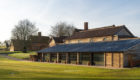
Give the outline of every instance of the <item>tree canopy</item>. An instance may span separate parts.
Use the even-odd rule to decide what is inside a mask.
[[[60,22],[55,25],[51,27],[51,34],[50,35],[55,37],[66,36],[71,36],[73,33],[75,29],[75,27],[73,26],[74,25],[68,24],[65,22]]]
[[[29,36],[35,34],[38,30],[38,28],[36,28],[35,24],[31,22],[27,19],[23,20],[19,21],[20,22],[16,25],[15,26],[13,30],[12,31],[12,39],[24,40],[28,40]]]

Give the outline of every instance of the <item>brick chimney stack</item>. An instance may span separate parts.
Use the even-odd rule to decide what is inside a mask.
[[[38,36],[41,37],[41,32],[38,32]]]
[[[88,30],[88,22],[84,22],[84,30]]]

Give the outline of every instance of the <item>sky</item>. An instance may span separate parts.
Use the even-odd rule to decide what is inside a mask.
[[[42,33],[42,35],[46,36],[50,34],[51,28],[51,26],[53,26],[58,22],[67,22],[68,24],[72,24],[77,28],[83,29],[83,26],[84,22],[88,22],[89,24],[89,28],[94,28],[106,26],[115,24],[116,25],[126,25],[126,26],[135,36],[139,36],[140,38],[140,0],[0,0],[0,41],[9,40],[11,37],[11,32],[15,25],[17,25],[20,20],[28,19],[32,22],[36,24],[36,25]]]

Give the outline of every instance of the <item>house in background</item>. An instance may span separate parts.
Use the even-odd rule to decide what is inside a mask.
[[[43,49],[49,47],[49,45],[50,37],[46,36],[42,36],[40,31],[39,33],[38,31],[38,35],[34,35],[30,36],[31,45],[30,50],[35,51]]]
[[[24,45],[23,40],[18,40],[12,39],[11,42],[10,47],[10,51],[23,51],[24,49]],[[27,46],[27,50],[31,49],[30,48],[30,41],[27,41],[25,42],[29,44],[25,46]]]
[[[88,29],[88,24],[86,21],[84,24],[84,30],[79,32],[75,32],[75,34],[66,39],[65,38],[65,42],[66,44],[77,43],[81,43],[94,42],[107,41],[111,41],[122,40],[136,38],[125,26],[126,25],[114,26],[116,25],[109,26],[98,28],[92,29]]]
[[[56,46],[57,45],[64,44],[64,39],[68,38],[65,36],[61,36],[59,37],[51,37],[49,44],[49,47]]]
[[[69,37],[67,36],[54,37],[52,37],[54,36],[50,37],[49,46],[50,47],[57,45],[64,44],[65,43],[65,39]],[[83,29],[79,29],[75,28],[73,34],[77,32],[83,31]]]
[[[84,65],[101,66],[110,67],[121,68],[130,66],[132,62],[140,62],[140,39],[139,39],[132,34],[125,26],[126,25],[116,26],[114,25],[105,27],[92,29],[88,29],[88,24],[86,21],[84,24],[84,30],[79,32],[76,32],[71,36],[65,39],[65,44],[58,45],[48,48],[38,51],[38,55],[40,60],[42,61],[55,62],[59,63],[76,64]],[[136,65],[140,64],[138,63],[134,64]]]
[[[49,47],[49,42],[50,38],[47,36],[42,36],[40,31],[39,33],[38,31],[38,35],[31,35],[29,39],[29,41],[27,41],[28,45],[27,46],[27,50],[31,51],[35,51],[43,49]],[[11,51],[23,51],[24,47],[23,41],[21,40],[11,40],[10,52]]]

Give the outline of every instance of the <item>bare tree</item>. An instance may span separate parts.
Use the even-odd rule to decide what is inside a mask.
[[[12,31],[12,39],[26,40],[28,40],[29,36],[36,33],[38,30],[35,25],[35,24],[26,19],[24,20],[19,21],[18,25],[15,25],[15,27]]]
[[[35,24],[26,19],[24,20],[18,21],[20,22],[16,25],[15,26],[13,30],[12,31],[12,39],[14,39],[22,41],[23,44],[24,42],[24,48],[22,49],[26,49],[27,48],[26,44],[27,46],[27,42],[29,38],[29,36],[34,34],[37,33],[38,29],[39,28],[36,28]]]
[[[65,22],[60,22],[58,23],[54,26],[51,27],[51,36],[59,37],[62,36],[71,36],[73,33],[75,29],[75,27],[73,26],[74,25],[68,24]]]

